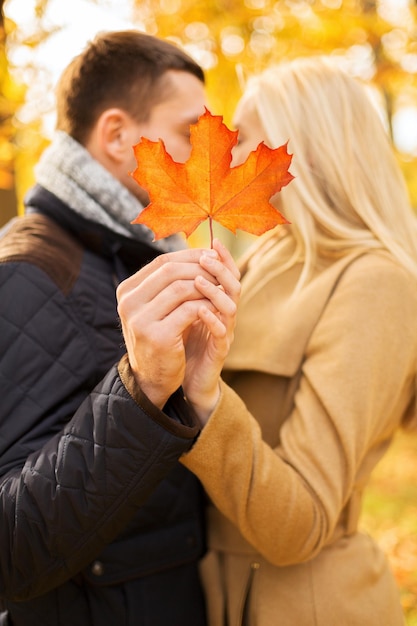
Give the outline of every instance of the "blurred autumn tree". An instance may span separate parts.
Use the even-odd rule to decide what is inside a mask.
[[[16,73],[8,55],[10,43],[23,45],[29,48],[34,48],[47,38],[54,28],[46,28],[43,22],[43,16],[49,0],[37,0],[33,7],[34,15],[34,31],[28,36],[20,30],[19,25],[7,18],[7,0],[0,0],[1,12],[1,29],[0,52],[1,63],[0,104],[0,195],[6,199],[1,205],[0,216],[0,226],[21,209],[23,196],[33,181],[33,167],[48,142],[42,131],[42,120],[40,115],[26,121],[21,120],[19,113],[27,101],[27,88],[30,82],[40,80],[40,71],[29,62]]]
[[[417,210],[417,143],[408,150],[402,149],[396,131],[398,112],[409,107],[417,116],[417,15],[416,0],[123,0],[134,7],[132,26],[150,33],[171,39],[186,49],[206,70],[208,96],[212,113],[222,113],[229,125],[246,75],[259,71],[269,64],[285,58],[321,53],[338,55],[351,73],[373,82],[378,87],[386,112],[387,125],[396,146],[399,159],[408,183],[413,203]],[[408,626],[417,626],[417,518],[415,478],[417,470],[416,446],[417,434],[412,437],[408,434],[397,438],[386,459],[377,469],[367,494],[362,524],[379,539],[389,556],[401,589]],[[50,0],[32,0],[32,8],[25,8],[26,13],[34,11],[35,25],[31,33],[22,32],[20,24],[4,18],[2,9],[7,0],[0,0],[0,224],[6,216],[6,194],[13,196],[14,171],[19,202],[32,179],[32,168],[46,142],[39,117],[29,123],[21,123],[16,113],[25,99],[25,90],[11,78],[7,61],[7,42],[35,49],[55,30],[45,18]],[[28,62],[21,77],[24,84],[45,83],[46,76]],[[417,121],[407,129],[409,135],[416,135]],[[89,0],[105,8],[110,0]],[[45,92],[52,86],[46,82]]]
[[[417,43],[416,4],[414,0],[404,2],[383,0],[136,0],[137,25],[150,33],[172,39],[187,49],[207,71],[208,91],[212,111],[222,113],[227,123],[231,121],[232,112],[240,93],[241,83],[247,74],[260,71],[267,65],[285,58],[322,53],[337,55],[351,73],[372,82],[378,87],[386,109],[388,128],[394,139],[396,114],[403,106],[417,107]],[[408,183],[413,204],[417,207],[416,149],[413,154],[398,153]]]
[[[4,0],[0,0],[0,226],[16,213],[17,204],[15,190],[15,158],[16,154],[14,140],[17,133],[13,123],[14,114],[23,101],[24,95],[24,89],[16,84],[10,75],[5,47],[6,37],[3,8]]]
[[[416,145],[408,151],[401,150],[396,135],[397,112],[410,106],[417,117],[417,10],[415,0],[160,0],[124,0],[131,3],[133,10],[132,26],[172,40],[186,49],[206,69],[209,103],[213,113],[222,113],[229,124],[246,75],[260,71],[267,65],[285,58],[320,53],[337,55],[350,72],[377,85],[386,109],[388,128],[398,149],[398,155],[408,183],[413,204],[417,207]],[[11,82],[4,53],[5,29],[2,23],[2,68],[1,105],[8,108],[9,133],[0,131],[5,141],[0,144],[0,168],[3,156],[3,144],[19,163],[17,183],[19,199],[31,180],[31,170],[44,144],[39,120],[20,128],[13,128],[10,121],[24,94],[20,91],[10,94]],[[29,35],[20,33],[19,25],[5,20],[7,37],[15,43],[34,48],[43,42],[54,31],[46,17],[50,0],[34,0],[32,8],[36,24]],[[35,67],[29,67],[30,74],[24,78],[26,83],[38,80]],[[90,0],[94,4],[106,7],[108,0]],[[25,159],[19,159],[24,151]]]

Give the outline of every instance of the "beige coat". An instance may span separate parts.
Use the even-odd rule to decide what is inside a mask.
[[[417,286],[403,268],[384,252],[365,253],[357,251],[321,272],[293,302],[287,298],[298,277],[298,268],[279,275],[279,259],[270,257],[251,268],[242,281],[243,290],[235,338],[224,375],[221,400],[192,450],[183,457],[182,462],[201,479],[213,504],[208,509],[209,554],[204,565],[211,626],[373,626],[401,626],[404,622],[397,589],[383,554],[369,537],[356,532],[362,493],[372,470],[386,450],[397,426],[413,414],[417,356]],[[223,620],[226,603],[228,621]]]

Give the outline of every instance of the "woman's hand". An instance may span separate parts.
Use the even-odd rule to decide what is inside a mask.
[[[204,425],[214,408],[219,398],[219,380],[222,368],[233,338],[238,300],[240,295],[240,274],[228,250],[218,240],[214,240],[213,246],[219,255],[218,259],[204,254],[200,258],[200,266],[213,276],[215,282],[207,280],[202,274],[195,277],[195,286],[212,306],[208,307],[203,304],[198,309],[199,321],[194,323],[187,332],[185,337],[186,349],[186,366],[183,387],[187,399],[193,406]]]
[[[233,332],[237,295],[240,290],[237,272],[229,252],[217,241],[213,250],[191,249],[161,255],[138,272],[119,285],[117,292],[118,308],[130,364],[137,383],[155,405],[162,408],[171,394],[187,380],[190,393],[190,401],[198,407],[200,402],[206,404],[208,391],[212,392],[213,383],[202,385],[203,380],[211,381],[220,371],[221,354],[225,356]],[[191,371],[191,360],[196,372]]]

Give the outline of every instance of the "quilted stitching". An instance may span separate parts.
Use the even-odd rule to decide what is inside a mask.
[[[174,435],[136,404],[120,380],[116,364],[125,350],[117,317],[111,262],[85,250],[77,280],[73,281],[71,289],[64,292],[45,268],[25,262],[0,261],[0,380],[0,474],[4,475],[0,488],[0,544],[10,546],[0,554],[0,591],[15,599],[27,599],[55,587],[86,566],[104,547],[122,532],[135,536],[142,527],[148,529],[148,537],[152,537],[152,525],[162,530],[184,519],[193,520],[192,503],[180,494],[188,483],[183,480],[186,470],[178,465],[177,459],[192,443],[192,439]],[[119,553],[124,558],[121,576],[136,568],[166,566],[178,556],[153,549],[154,562],[128,565],[132,554]],[[194,560],[201,551],[201,541],[188,548],[189,559]],[[68,286],[61,267],[56,274]],[[137,543],[135,555],[140,559],[142,547]],[[188,474],[192,490],[197,482]],[[179,471],[180,481],[170,477],[174,475]],[[181,547],[182,556],[188,552]]]

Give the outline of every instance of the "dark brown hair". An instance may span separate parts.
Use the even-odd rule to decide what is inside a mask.
[[[115,107],[123,109],[139,122],[148,120],[152,107],[166,97],[165,73],[170,70],[186,71],[194,75],[204,83],[204,73],[200,66],[177,46],[167,41],[133,30],[100,33],[89,43],[82,53],[75,57],[64,71],[58,83],[56,91],[57,101],[57,129],[65,131],[80,143],[85,144],[93,125],[104,110]]]

